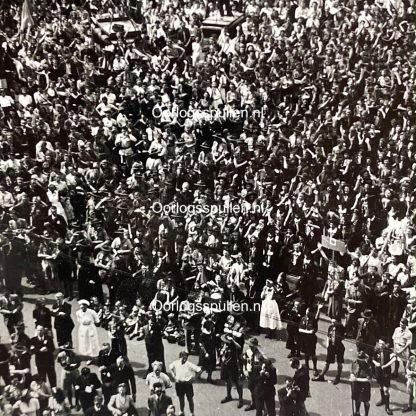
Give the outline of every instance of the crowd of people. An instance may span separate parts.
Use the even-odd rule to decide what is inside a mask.
[[[87,415],[137,415],[135,377],[129,360],[127,340],[144,340],[148,357],[149,415],[176,415],[175,405],[166,390],[174,381],[181,415],[188,401],[190,414],[194,413],[192,381],[204,372],[213,384],[212,372],[219,366],[227,391],[222,403],[230,401],[233,385],[238,390],[238,408],[243,407],[243,382],[246,378],[252,401],[246,409],[274,416],[276,396],[281,416],[304,416],[309,393],[309,366],[312,361],[313,381],[323,381],[332,363],[338,363],[334,385],[348,377],[343,370],[346,337],[356,343],[358,356],[350,371],[355,412],[369,414],[372,377],[380,385],[381,405],[390,415],[390,381],[404,374],[409,400],[402,411],[411,412],[416,385],[416,276],[415,121],[413,106],[416,43],[413,0],[303,0],[209,1],[60,0],[24,2],[12,0],[0,4],[0,283],[4,289],[0,307],[12,344],[10,351],[0,343],[0,373],[5,383],[1,404],[4,415],[68,415],[76,409]],[[294,373],[279,390],[272,360],[261,353],[256,335],[265,330],[269,339],[285,340]],[[206,17],[245,16],[235,30],[212,33],[203,28]],[[318,327],[322,313],[329,317],[327,356],[320,371],[316,353]],[[24,297],[27,290],[39,295],[33,313],[36,335],[25,333]],[[166,368],[163,349],[172,342],[184,346],[179,359]],[[108,331],[108,340],[100,344],[97,325]],[[54,305],[49,308],[43,296],[54,294]],[[198,366],[188,361],[188,354],[199,355]],[[321,236],[327,237],[337,250],[330,251]],[[78,340],[72,342],[76,320]],[[31,356],[37,372],[32,375]]]

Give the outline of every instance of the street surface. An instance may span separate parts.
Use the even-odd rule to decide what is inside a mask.
[[[355,355],[355,346],[349,339],[344,342],[346,348],[344,370],[341,383],[335,386],[328,382],[334,378],[336,371],[336,364],[332,365],[326,376],[326,382],[311,382],[311,397],[305,403],[310,416],[351,416],[350,385],[348,381],[350,367]],[[255,411],[247,412],[243,409],[237,410],[237,393],[234,388],[232,394],[235,400],[225,404],[220,404],[220,400],[225,396],[225,387],[221,381],[216,385],[205,383],[206,373],[204,373],[200,380],[196,380],[194,384],[195,398],[195,416],[238,415],[255,416]],[[147,358],[145,346],[143,341],[128,341],[128,355],[136,374],[137,392],[136,404],[140,416],[148,416],[147,405],[148,389],[143,378],[147,368]],[[285,348],[285,342],[281,341],[265,339],[264,333],[258,337],[262,352],[272,359],[278,372],[278,388],[282,387],[285,377],[294,375],[287,358],[288,352]],[[391,409],[396,414],[400,414],[407,400],[407,396],[405,392],[405,379],[403,375],[403,367],[401,367],[401,374],[398,380],[393,380],[391,390]],[[317,351],[318,357],[318,369],[323,369],[326,350],[326,332],[328,325],[328,319],[321,315],[319,327]],[[24,300],[24,319],[26,326],[26,333],[30,336],[34,335],[34,325],[32,314],[36,299],[40,295],[32,294],[26,294]],[[385,415],[384,407],[374,406],[380,397],[378,385],[373,381],[370,415]],[[183,347],[164,341],[165,349],[165,359],[167,367],[176,358]],[[78,343],[77,336],[78,327],[75,317],[75,311],[79,308],[75,299],[72,303],[73,318],[76,326],[73,332],[74,347],[76,352]],[[3,321],[0,322],[0,336],[3,343],[9,342],[9,336]],[[174,388],[166,390],[172,398],[179,414],[179,405]],[[99,328],[100,343],[108,340],[107,332]],[[249,403],[250,392],[244,384],[244,399],[245,405]],[[48,307],[52,305],[54,298],[53,294],[46,296]],[[213,380],[219,380],[219,368],[213,374]],[[197,364],[198,356],[190,356],[190,361]],[[184,415],[189,415],[189,411],[186,407]],[[92,371],[97,371],[97,367],[91,366]],[[74,411],[74,415],[82,414]],[[60,377],[58,368],[58,383]],[[280,406],[276,402],[277,410]],[[361,414],[365,412],[362,407]]]

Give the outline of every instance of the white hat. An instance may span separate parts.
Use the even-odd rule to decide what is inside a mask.
[[[83,305],[90,306],[90,302],[84,299],[82,299],[78,301],[78,303],[81,307]]]

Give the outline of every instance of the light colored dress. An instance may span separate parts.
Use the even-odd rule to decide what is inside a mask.
[[[276,329],[281,330],[282,326],[280,314],[278,305],[276,301],[273,297],[275,292],[274,288],[265,286],[262,293],[262,302],[260,314],[260,327],[262,328],[274,330]]]
[[[80,355],[94,357],[98,356],[100,346],[99,342],[97,329],[95,325],[99,323],[99,318],[96,312],[91,309],[87,309],[85,312],[80,309],[76,313],[77,320],[79,324],[78,336],[79,344],[78,346]]]

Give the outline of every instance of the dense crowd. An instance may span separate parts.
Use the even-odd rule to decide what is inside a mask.
[[[390,380],[404,371],[409,401],[403,410],[411,412],[416,382],[416,279],[415,118],[413,110],[416,41],[412,0],[314,0],[226,1],[177,0],[155,1],[116,0],[34,1],[30,18],[21,23],[21,2],[13,0],[0,5],[0,278],[4,293],[0,307],[13,345],[10,350],[0,343],[0,373],[6,385],[2,392],[3,415],[68,415],[76,408],[88,415],[135,415],[136,387],[125,340],[145,340],[148,357],[149,415],[176,415],[171,397],[165,391],[174,379],[181,415],[187,398],[191,415],[194,411],[192,381],[205,370],[208,382],[217,365],[226,384],[225,402],[231,400],[232,385],[238,389],[238,409],[243,406],[243,379],[247,379],[256,416],[275,414],[275,395],[282,416],[304,416],[309,392],[309,365],[312,360],[313,380],[322,381],[331,364],[337,362],[336,385],[343,376],[344,338],[356,340],[358,356],[351,369],[355,410],[358,416],[362,402],[367,416],[370,406],[369,380],[375,378],[380,387],[381,404],[389,415]],[[285,339],[295,376],[276,392],[276,368],[259,350],[257,338],[249,337],[264,330],[269,338]],[[57,297],[51,309],[40,296],[33,311],[36,333],[32,338],[25,333],[22,278],[32,292]],[[318,370],[316,347],[319,317],[324,312],[329,318],[327,358],[322,371]],[[233,32],[207,33],[202,24],[207,17],[246,16]],[[163,341],[184,346],[179,359],[166,368]],[[106,328],[109,337],[101,346],[96,326]],[[333,253],[321,239],[323,235],[339,245]],[[120,19],[131,20],[132,33],[124,31]],[[198,367],[187,360],[188,354],[199,354]],[[78,342],[73,343],[74,320],[79,323]],[[76,298],[80,302],[76,314],[69,302]],[[99,24],[105,18],[113,34]],[[31,356],[38,373],[32,375]]]

